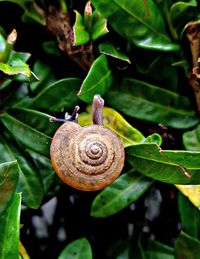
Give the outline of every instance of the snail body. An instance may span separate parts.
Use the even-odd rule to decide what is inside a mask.
[[[53,138],[50,149],[50,155],[53,167],[59,177],[67,184],[77,189],[87,191],[94,191],[102,189],[113,182],[120,174],[124,165],[124,149],[121,142],[115,133],[103,126],[94,124],[83,127],[79,126],[77,123],[68,121],[63,124],[56,132]]]
[[[79,107],[76,106],[72,115],[66,114],[65,119],[50,118],[53,121],[66,122],[58,128],[53,137],[50,148],[50,156],[53,168],[59,177],[67,184],[76,189],[87,191],[94,191],[102,189],[113,182],[120,174],[124,165],[125,152],[121,141],[113,131],[103,126],[103,110],[104,100],[99,95],[95,95],[92,104],[92,112],[93,124],[88,126],[82,127],[78,124],[78,113]]]

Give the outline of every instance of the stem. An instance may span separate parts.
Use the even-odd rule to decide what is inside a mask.
[[[198,113],[200,114],[200,68],[200,21],[196,21],[198,22],[191,22],[186,25],[186,36],[188,39],[189,40],[192,57],[192,70],[189,75],[189,83],[192,87],[193,88],[196,100],[197,108]]]
[[[166,12],[166,20],[172,37],[176,42],[178,39],[178,35],[175,29],[174,28],[171,18],[169,10],[166,10],[165,14]]]

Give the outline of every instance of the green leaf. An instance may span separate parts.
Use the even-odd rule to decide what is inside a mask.
[[[122,175],[113,183],[107,187],[102,191],[98,194],[93,202],[91,210],[91,215],[95,217],[99,217],[103,218],[114,214],[123,209],[138,199],[149,187],[152,183],[152,180],[132,170]]]
[[[11,56],[8,61],[8,63],[0,63],[0,71],[8,75],[15,75],[22,74],[28,77],[32,76],[31,75],[31,71],[28,65],[20,58],[16,52],[12,52]]]
[[[38,208],[41,204],[44,194],[42,178],[39,172],[41,171],[36,167],[32,159],[31,158],[27,156],[27,153],[23,151],[19,145],[11,138],[4,136],[4,140],[1,140],[0,145],[0,153],[4,152],[4,155],[0,157],[3,161],[8,161],[16,159],[18,162],[19,180],[17,186],[17,190],[18,192],[22,192],[23,203],[27,206],[31,208]]]
[[[81,80],[77,78],[67,78],[57,81],[50,85],[42,91],[35,97],[26,99],[19,102],[14,106],[19,107],[23,107],[21,108],[27,107],[32,108],[38,110],[45,110],[49,112],[62,112],[66,110],[71,109],[78,105],[80,101],[78,97],[77,98],[77,93],[79,89],[81,84]]]
[[[83,45],[90,41],[90,36],[88,32],[85,29],[83,19],[79,12],[78,11],[74,11],[75,13],[75,23],[73,27],[73,45],[76,46]]]
[[[173,248],[167,245],[162,243],[155,240],[147,240],[149,241],[144,243],[144,249],[139,242],[139,244],[138,244],[140,251],[140,253],[143,255],[139,258],[146,259],[175,259],[174,250]]]
[[[27,125],[36,130],[48,136],[52,136],[60,125],[61,124],[53,123],[52,124],[49,120],[53,117],[45,113],[30,109],[26,108],[12,108],[14,109],[9,109],[8,108],[7,113],[16,119]]]
[[[95,60],[90,69],[86,77],[83,82],[79,92],[78,95],[80,99],[88,103],[92,102],[93,98],[95,94],[99,94],[102,96],[107,92],[112,82],[112,73],[110,68],[109,68],[107,60],[105,55],[102,54]]]
[[[55,41],[48,41],[44,42],[42,46],[46,53],[57,57],[61,55],[61,52],[58,47],[58,43]]]
[[[126,148],[126,158],[133,168],[137,170],[143,174],[156,180],[168,183],[177,184],[200,184],[200,152],[180,151],[174,151],[164,150],[160,149],[157,145],[153,144],[137,144],[139,145],[131,146]]]
[[[30,150],[28,151],[30,155],[34,161],[37,167],[37,169],[40,174],[41,175],[44,189],[44,195],[48,191],[54,181],[56,176],[55,172],[52,167],[51,160],[46,157],[39,154]]]
[[[145,140],[145,137],[137,129],[133,127],[117,112],[113,109],[104,106],[103,111],[103,125],[108,128],[109,128],[117,134],[121,140],[124,146],[125,147],[139,143],[140,143]],[[81,113],[79,116],[78,121],[81,126],[91,125],[92,124],[92,120],[91,107],[88,108],[89,113]]]
[[[15,57],[14,58],[22,60],[23,62],[27,62],[31,56],[31,54],[26,52],[16,52],[14,50],[11,57]]]
[[[90,244],[86,238],[83,238],[76,240],[72,242],[68,245],[67,245],[59,256],[58,259],[67,259],[65,258],[72,259],[84,259],[82,258],[92,259],[92,250]]]
[[[6,46],[7,43],[6,40],[2,34],[0,32],[0,62],[1,62],[4,56],[4,53]]]
[[[132,43],[140,47],[148,49],[164,51],[177,51],[180,47],[180,46],[172,42],[166,32],[164,21],[160,12],[160,11],[152,0],[144,1],[140,1],[134,0],[130,1],[126,0],[111,0],[108,4],[107,0],[93,0],[92,2],[95,7],[104,17],[108,19],[109,24],[122,36],[128,40]]]
[[[185,196],[180,193],[179,194],[178,200],[180,219],[181,217],[181,224],[184,231],[185,232],[191,236],[197,239],[200,239],[200,212]]]
[[[190,236],[183,232],[182,231],[177,239],[176,238],[175,245],[175,251],[176,259],[195,259],[199,257],[200,253],[200,241]]]
[[[50,67],[39,60],[38,60],[34,63],[33,70],[34,74],[37,76],[38,80],[30,83],[30,87],[31,91],[35,94],[35,93],[40,92],[50,84],[52,84],[55,80],[54,75]]]
[[[106,100],[106,104],[122,112],[127,115],[143,120],[160,123],[164,125],[182,129],[188,128],[193,126],[197,124],[199,120],[195,115],[195,111],[191,110],[190,103],[189,99],[178,94],[161,88],[150,84],[145,82],[134,79],[125,78],[121,84],[118,88],[111,90],[107,93],[105,100]]]
[[[186,13],[189,7],[196,7],[197,5],[197,4],[196,0],[190,0],[186,2],[182,1],[178,1],[173,4],[170,9],[170,15],[175,23],[179,22],[179,20],[184,19],[184,12]]]
[[[2,82],[0,82],[0,90],[4,90],[11,84],[12,80],[8,79],[6,79]]]
[[[125,239],[125,238],[121,239],[120,239],[109,247],[109,249],[107,253],[107,258],[110,259],[114,259],[112,258],[119,259],[131,259],[135,258],[131,256],[133,252],[132,251],[132,243],[130,238]],[[138,256],[137,259],[139,259]]]
[[[159,147],[162,143],[162,138],[159,134],[155,133],[152,134],[147,137],[146,138],[144,141],[144,143],[154,143],[158,145]]]
[[[141,244],[139,239],[138,245],[138,249],[137,258],[146,259],[167,259],[175,259],[174,253],[174,249],[171,247],[158,241],[149,239],[150,240],[141,243],[144,243],[144,247],[143,248]]]
[[[0,166],[0,197],[1,195],[0,204],[0,215],[7,209],[11,202],[16,188],[19,176],[19,170],[17,161],[11,161],[9,162],[1,163]],[[0,235],[1,237],[1,233],[0,231]],[[1,146],[1,142],[0,144]],[[1,246],[1,242],[0,244]]]
[[[122,52],[115,47],[114,44],[108,41],[103,43],[102,42],[99,46],[99,50],[101,54],[102,53],[109,56],[113,57],[126,62],[130,64],[131,62],[128,56],[127,56]]]
[[[91,40],[94,41],[100,37],[108,33],[109,32],[107,28],[107,21],[100,13],[95,10],[92,15],[92,21],[91,36]]]
[[[178,76],[177,71],[175,66],[173,66],[174,60],[172,54],[167,54],[159,56],[151,63],[145,75],[149,78],[153,79],[156,83],[160,85],[164,88],[170,90],[175,91],[177,90],[178,80]],[[163,67],[162,68],[162,69],[159,68]],[[159,70],[159,74],[158,72]]]
[[[183,143],[186,149],[192,151],[200,151],[200,125],[198,125],[194,130],[185,132],[183,135]]]
[[[20,216],[21,194],[17,193],[15,193],[13,200],[11,204],[7,210],[0,218],[0,258],[2,259],[13,258],[19,258],[19,243],[20,223]]]
[[[173,255],[160,252],[154,251],[145,251],[144,254],[147,259],[162,259],[160,258],[165,259],[175,259],[175,256]]]
[[[30,148],[30,149],[35,151],[48,157],[49,157],[49,150],[51,139],[51,138],[46,135],[23,123],[7,113],[1,113],[0,118],[5,127],[9,130],[12,135],[26,147]]]

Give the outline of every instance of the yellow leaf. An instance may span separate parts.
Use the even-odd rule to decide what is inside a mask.
[[[200,208],[200,185],[175,185],[187,198],[188,196],[188,198],[191,202],[191,203],[198,208]]]
[[[118,112],[111,108],[105,107],[103,109],[103,125],[108,128],[109,128],[117,134],[122,141],[122,142],[125,148],[126,147],[137,144],[142,142],[145,138],[140,131],[130,125]],[[82,113],[79,115],[78,122],[81,126],[84,126],[92,124],[91,106],[88,106],[87,109],[88,112]]]

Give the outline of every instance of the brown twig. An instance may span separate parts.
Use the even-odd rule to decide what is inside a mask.
[[[185,27],[186,31],[186,37],[188,38],[190,46],[192,57],[192,67],[191,72],[190,72],[188,77],[189,81],[189,83],[191,86],[193,88],[196,100],[197,110],[198,114],[200,114],[200,20],[197,21],[188,23]]]
[[[74,38],[73,31],[72,27],[73,27],[71,20],[72,13],[70,12],[64,13],[60,10],[56,10],[54,6],[50,6],[49,9],[49,13],[46,17],[47,25],[47,30],[58,39],[59,43],[59,48],[64,52],[75,62],[85,71],[88,72],[88,71],[91,66],[93,62],[93,47],[91,41],[87,44],[78,46],[73,46]]]

